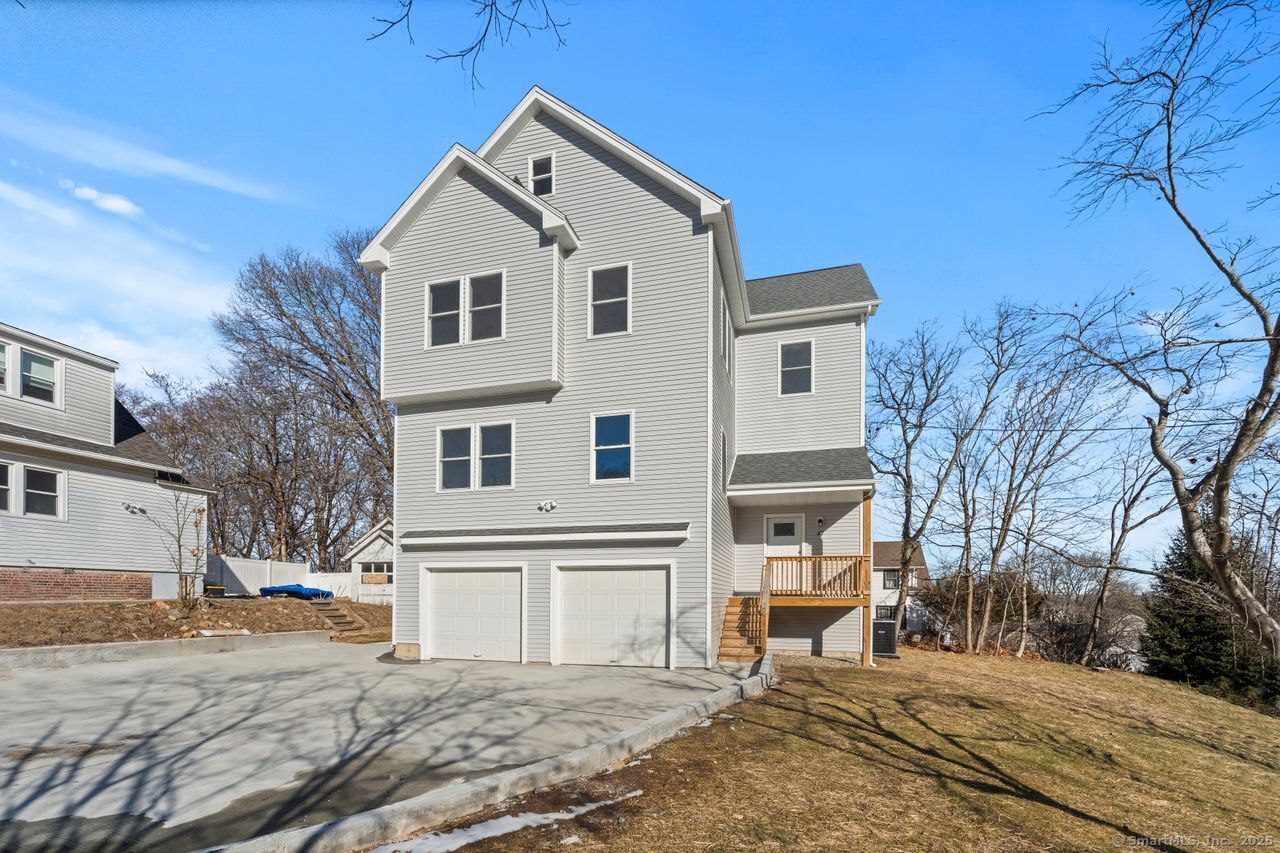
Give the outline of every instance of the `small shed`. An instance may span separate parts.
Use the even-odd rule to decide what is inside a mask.
[[[350,564],[354,600],[391,605],[394,594],[394,555],[393,528],[391,519],[386,519],[372,526],[369,531],[357,541],[343,559]]]

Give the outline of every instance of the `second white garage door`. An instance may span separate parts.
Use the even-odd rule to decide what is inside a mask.
[[[560,570],[559,595],[560,661],[565,664],[584,664],[662,667],[667,665],[668,607],[668,571],[664,568],[575,568]]]
[[[428,656],[435,658],[508,661],[519,662],[521,658],[521,575],[520,570],[434,570],[430,571],[428,595]]]

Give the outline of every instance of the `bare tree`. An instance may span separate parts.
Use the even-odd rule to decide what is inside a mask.
[[[963,340],[943,340],[933,325],[922,325],[912,336],[886,349],[873,346],[869,359],[874,383],[872,401],[884,423],[876,431],[870,446],[876,470],[895,484],[900,523],[899,594],[895,612],[896,630],[900,631],[905,615],[911,565],[970,439],[982,428],[1006,380],[1031,342],[1034,323],[1029,315],[1002,304],[988,323],[966,323]],[[962,365],[971,372],[961,374]]]
[[[178,599],[182,608],[190,612],[200,605],[200,600],[196,593],[196,580],[204,571],[208,546],[207,537],[205,499],[203,495],[184,490],[170,490],[171,504],[155,511],[135,503],[125,502],[122,507],[132,515],[144,518],[160,533],[162,545],[178,577]]]
[[[1277,277],[1272,267],[1276,248],[1228,224],[1210,228],[1200,222],[1187,192],[1206,188],[1234,165],[1226,158],[1243,138],[1274,123],[1280,110],[1280,81],[1273,67],[1280,50],[1269,0],[1165,0],[1163,16],[1148,43],[1132,57],[1119,57],[1104,45],[1092,75],[1058,109],[1091,97],[1102,101],[1089,133],[1070,160],[1078,212],[1100,210],[1136,194],[1156,197],[1207,260],[1218,284],[1179,290],[1172,306],[1158,311],[1143,310],[1134,292],[1099,298],[1065,313],[1065,334],[1087,365],[1098,367],[1146,398],[1149,450],[1167,474],[1192,559],[1211,575],[1224,605],[1279,658],[1280,624],[1230,564],[1232,491],[1237,473],[1268,438],[1280,417],[1280,340],[1275,311]],[[1183,439],[1194,439],[1195,453],[1179,457],[1174,448]],[[1259,192],[1255,205],[1275,199],[1275,186]],[[1233,393],[1227,379],[1249,385],[1243,393]]]
[[[549,0],[470,0],[479,29],[470,43],[455,49],[439,49],[426,55],[434,61],[457,60],[468,74],[473,88],[480,86],[477,70],[479,60],[486,47],[496,42],[500,46],[507,45],[515,34],[530,36],[540,32],[551,36],[557,48],[566,45],[562,30],[570,25],[569,19],[558,20],[552,13]],[[410,44],[414,44],[411,17],[414,7],[414,0],[397,0],[397,14],[392,17],[375,17],[374,21],[382,28],[368,36],[368,40],[375,40],[403,26]]]

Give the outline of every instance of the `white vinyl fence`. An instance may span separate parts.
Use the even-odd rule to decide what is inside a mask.
[[[261,587],[291,584],[306,584],[309,576],[309,564],[230,557],[211,555],[208,560],[208,568],[205,583],[226,586],[226,595],[258,595]]]
[[[306,586],[326,590],[332,592],[335,598],[353,598],[353,576],[351,572],[314,572],[306,575],[302,583]]]

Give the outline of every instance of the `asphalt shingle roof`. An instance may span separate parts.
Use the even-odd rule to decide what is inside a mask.
[[[741,454],[736,457],[729,486],[763,486],[787,483],[813,483],[873,480],[874,473],[865,447],[852,447],[815,450],[746,454]]]
[[[780,312],[837,306],[872,301],[879,299],[862,265],[856,264],[747,280],[746,285],[750,314],[754,316]]]
[[[160,469],[178,471],[177,463],[152,439],[129,411],[117,400],[115,404],[115,445],[107,445],[46,432],[0,421],[0,441],[5,436],[67,449],[148,464]]]

